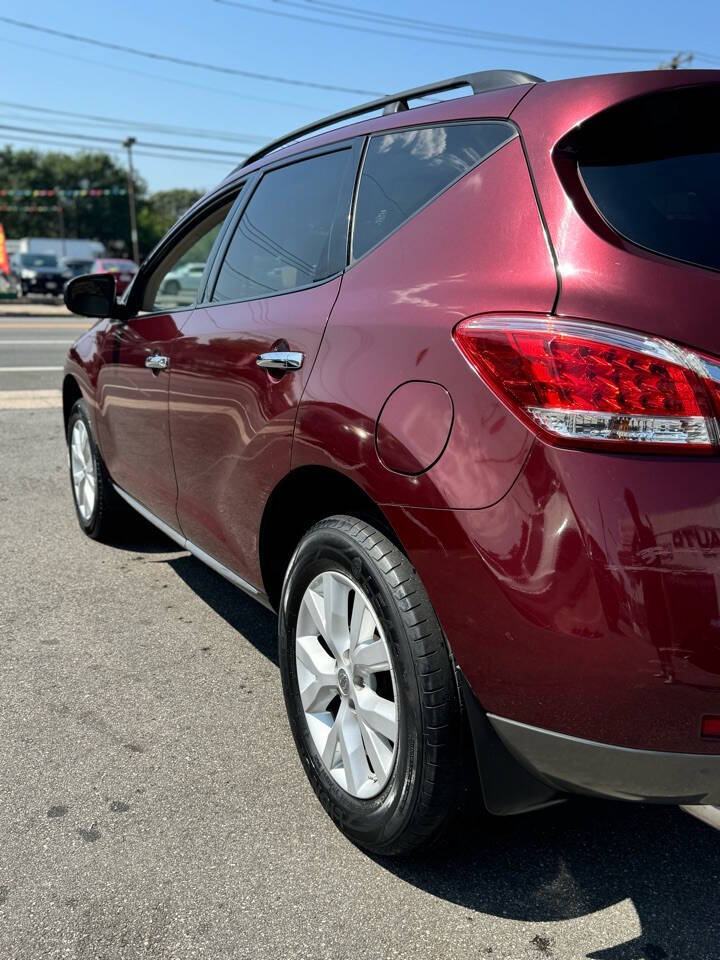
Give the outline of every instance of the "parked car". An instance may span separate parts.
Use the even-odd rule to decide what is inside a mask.
[[[353,841],[378,854],[403,854],[440,836],[470,774],[465,745],[474,747],[485,806],[494,814],[521,813],[578,794],[677,804],[720,803],[720,324],[720,184],[715,117],[720,100],[720,71],[639,72],[545,83],[512,70],[481,73],[390,96],[297,131],[252,156],[182,218],[143,265],[126,299],[116,302],[106,277],[78,278],[67,287],[66,302],[76,313],[103,318],[69,351],[63,389],[72,489],[80,527],[93,539],[111,539],[128,505],[279,616],[279,662],[290,725],[308,778],[328,813]],[[214,239],[193,306],[168,307],[157,294],[181,257],[196,261]],[[474,95],[408,107],[467,83]],[[338,123],[384,108],[383,115],[340,127]]]
[[[166,276],[161,285],[161,293],[171,296],[176,296],[182,291],[195,294],[205,271],[205,262],[192,262],[179,265]]]
[[[98,274],[109,273],[115,275],[116,291],[119,295],[123,293],[129,285],[138,270],[137,264],[133,261],[128,259],[106,258],[100,258],[95,261],[91,271]]]
[[[13,259],[13,271],[18,278],[23,296],[31,293],[48,294],[57,296],[61,294],[65,278],[57,259],[53,254],[31,253],[19,253]]]
[[[62,271],[65,282],[63,286],[71,279],[75,277],[87,274],[92,272],[94,265],[94,261],[80,258],[70,257],[63,257],[60,261],[60,267]]]

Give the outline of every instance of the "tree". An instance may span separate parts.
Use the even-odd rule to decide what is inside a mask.
[[[120,191],[117,195],[97,197],[85,196],[0,196],[0,207],[34,207],[49,208],[33,212],[21,209],[0,210],[0,218],[7,237],[43,236],[60,237],[60,218],[56,207],[61,203],[66,236],[99,240],[113,254],[126,257],[130,251],[130,228],[126,169],[108,154],[96,151],[73,154],[32,150],[16,150],[8,146],[0,151],[0,188],[11,191],[47,189],[72,190],[99,189]],[[148,196],[145,181],[136,175],[134,180],[141,256],[145,256],[185,211],[202,195],[201,191],[182,189],[160,191]]]
[[[138,208],[138,228],[140,247],[143,254],[147,254],[186,210],[203,195],[200,191],[185,189],[176,189],[165,191],[158,191],[147,198]]]
[[[14,190],[51,189],[117,189],[120,195],[96,197],[85,196],[69,197],[34,197],[0,196],[0,206],[36,206],[57,208],[58,202],[62,204],[66,235],[99,240],[113,253],[124,254],[128,252],[130,235],[128,202],[126,197],[127,177],[125,169],[109,155],[95,151],[82,151],[72,155],[64,153],[33,150],[16,150],[8,146],[0,151],[0,189]],[[60,236],[60,218],[56,209],[35,212],[9,209],[0,212],[7,237],[40,236]],[[134,182],[138,205],[144,204],[147,190],[145,182],[136,176]]]

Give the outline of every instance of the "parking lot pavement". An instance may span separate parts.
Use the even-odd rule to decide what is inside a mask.
[[[0,957],[10,960],[150,958],[267,959],[440,958],[602,958],[606,960],[718,960],[720,833],[675,809],[580,801],[516,819],[487,821],[478,812],[435,853],[399,864],[372,859],[348,843],[329,821],[304,778],[286,723],[275,657],[275,622],[270,614],[160,536],[140,527],[116,548],[97,544],[81,536],[70,505],[59,409],[0,410],[0,623],[2,630],[0,697]]]

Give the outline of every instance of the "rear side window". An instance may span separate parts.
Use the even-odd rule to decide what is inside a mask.
[[[336,272],[345,266],[349,198],[345,187],[352,151],[348,148],[298,161],[269,172],[263,176],[241,217],[222,264],[212,298],[213,303],[259,298],[307,286]]]
[[[685,88],[637,98],[609,109],[591,119],[560,148],[576,154],[580,173],[586,190],[600,213],[613,229],[629,240],[658,254],[718,270],[720,266],[720,130],[717,119],[720,106],[720,84]]]
[[[484,121],[420,128],[373,136],[368,144],[357,196],[353,233],[352,258],[357,259],[383,240],[434,198],[517,134],[510,123],[495,121]]]

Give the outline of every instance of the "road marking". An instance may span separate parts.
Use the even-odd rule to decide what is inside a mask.
[[[681,809],[700,820],[716,829],[720,830],[720,807],[716,805],[682,805]]]
[[[60,408],[62,404],[62,396],[60,390],[46,389],[38,390],[0,391],[0,410],[19,410],[46,408]]]
[[[0,373],[14,373],[63,371],[63,366],[6,366],[4,367],[0,367]]]
[[[90,329],[86,324],[61,322],[51,322],[47,323],[30,321],[18,323],[19,322],[6,322],[0,321],[0,331],[5,330],[25,330],[29,329],[58,330],[62,329],[86,331]]]
[[[9,346],[23,346],[46,345],[70,345],[71,341],[67,339],[4,339],[0,336],[0,347],[8,345]]]

